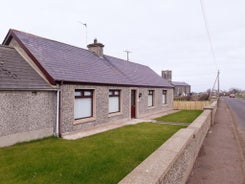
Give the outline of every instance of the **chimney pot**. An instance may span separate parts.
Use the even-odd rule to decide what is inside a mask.
[[[166,71],[162,71],[162,78],[166,79],[168,82],[172,82],[172,71],[170,70],[164,70]]]
[[[97,39],[95,37],[94,42],[94,43],[87,45],[89,51],[90,51],[96,54],[97,56],[102,57],[103,57],[103,49],[104,45],[102,43],[98,43]]]

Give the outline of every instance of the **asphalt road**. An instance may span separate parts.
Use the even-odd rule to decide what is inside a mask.
[[[226,98],[226,100],[232,111],[239,128],[245,129],[245,101],[244,99],[230,98]]]
[[[237,127],[238,132],[241,146],[243,150],[244,158],[245,156],[245,99],[231,98],[227,98],[229,97],[225,98],[225,99],[228,105],[229,106],[232,113],[233,118]]]

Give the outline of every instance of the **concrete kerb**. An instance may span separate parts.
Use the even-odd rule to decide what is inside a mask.
[[[130,173],[118,183],[120,184],[129,184],[133,183],[136,184],[154,184],[167,183],[171,184],[173,183],[177,184],[186,182],[194,164],[205,137],[210,127],[217,108],[217,102],[213,102],[211,107],[207,109],[191,124],[186,128],[180,130],[175,134],[144,161]]]

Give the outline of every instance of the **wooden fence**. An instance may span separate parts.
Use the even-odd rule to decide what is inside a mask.
[[[173,106],[174,109],[183,110],[203,110],[203,107],[206,106],[210,105],[210,101],[174,101]]]

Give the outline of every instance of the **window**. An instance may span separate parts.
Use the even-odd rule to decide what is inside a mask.
[[[92,117],[93,115],[93,90],[75,90],[75,94],[74,111],[74,119],[79,119]]]
[[[153,95],[154,97],[154,90],[149,90],[148,93],[148,107],[150,107],[154,105],[153,100],[154,100]]]
[[[113,113],[121,111],[120,110],[120,90],[109,90],[109,113]]]
[[[167,90],[163,90],[162,97],[162,102],[163,104],[167,104]]]

